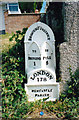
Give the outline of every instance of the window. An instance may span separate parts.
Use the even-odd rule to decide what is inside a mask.
[[[18,3],[9,3],[9,10],[12,11],[18,11]]]
[[[21,12],[19,8],[19,4],[17,3],[8,3],[7,5],[8,13],[11,14],[21,14]]]

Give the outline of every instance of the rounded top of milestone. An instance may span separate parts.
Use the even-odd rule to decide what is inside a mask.
[[[46,41],[49,42],[49,41],[53,41],[54,43],[55,40],[53,32],[49,26],[41,22],[37,22],[37,23],[32,24],[28,29],[25,35],[25,41],[23,42],[33,42],[33,41],[37,43],[39,42],[41,44]]]

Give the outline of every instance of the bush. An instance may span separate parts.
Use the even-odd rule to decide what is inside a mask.
[[[67,96],[68,98],[72,98],[75,97],[77,101],[79,98],[79,69],[77,69],[73,75],[72,71],[70,66],[69,68],[70,78],[72,80],[68,81],[67,80],[68,87],[68,91],[66,91]]]
[[[24,80],[26,79],[24,73],[24,66],[23,68],[24,64],[24,36],[26,32],[27,28],[26,29],[24,28],[22,32],[20,31],[16,31],[16,35],[15,33],[10,39],[11,42],[14,38],[16,42],[16,45],[11,48],[8,52],[2,53],[2,75],[4,82],[3,80],[2,89],[2,102],[3,106],[2,107],[3,117],[6,118],[10,117],[11,118],[22,118],[28,111],[29,105],[28,107],[28,102],[27,98],[26,93],[22,85]]]
[[[77,69],[73,75],[71,67],[69,67],[70,79],[70,81],[67,80],[68,88],[65,92],[64,90],[64,94],[62,94],[60,98],[63,99],[67,98],[66,97],[70,99],[74,99],[75,98],[77,102],[79,99],[79,69]]]
[[[21,76],[17,70],[13,70],[15,71],[10,71],[7,73],[9,74],[4,77],[3,75],[4,79],[4,82],[2,86],[2,95],[3,111],[3,117],[11,117],[15,116],[18,117],[22,117],[23,114],[24,116],[25,111],[27,114],[28,110],[28,107],[26,93],[22,86],[23,79],[25,78],[21,73]],[[22,111],[21,113],[22,109],[24,109],[23,113]]]
[[[60,99],[60,101],[62,101],[64,105],[66,110],[63,111],[67,111],[65,113],[65,118],[69,119],[73,119],[74,118],[79,117],[79,107],[78,109],[79,105],[79,69],[77,69],[73,75],[71,67],[69,67],[70,79],[70,81],[67,81],[68,87],[68,89],[63,93],[65,94],[61,94]]]

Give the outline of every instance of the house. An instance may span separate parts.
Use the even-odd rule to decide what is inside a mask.
[[[21,30],[25,27],[28,27],[32,24],[38,21],[40,21],[40,18],[41,14],[46,12],[46,7],[47,3],[46,0],[44,0],[44,1],[40,9],[40,11],[36,11],[36,9],[35,12],[31,10],[35,9],[33,7],[35,6],[31,5],[31,7],[29,8],[26,6],[30,6],[26,3],[23,3],[25,8],[26,10],[27,8],[27,10],[21,13],[22,10],[20,10],[21,8],[20,3],[19,5],[18,0],[1,0],[0,3],[0,19],[1,17],[0,26],[0,34],[5,34],[5,31],[9,33],[16,32],[17,30]],[[30,9],[30,11],[28,14],[28,10]],[[33,4],[35,3],[31,3]],[[39,7],[39,4],[38,5]]]
[[[19,8],[18,0],[1,0],[0,3],[0,34],[5,34],[5,24],[4,11],[8,10],[8,14],[21,14],[21,12]]]
[[[0,34],[5,34],[5,25],[4,18],[4,14],[5,4],[1,2],[0,3]]]

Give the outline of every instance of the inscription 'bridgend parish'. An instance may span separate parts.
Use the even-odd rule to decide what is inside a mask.
[[[25,88],[26,92],[28,95],[28,99],[29,101],[33,101],[45,98],[48,98],[48,101],[51,100],[53,101],[59,98],[59,83],[56,82],[56,75],[55,71],[56,67],[55,52],[55,40],[54,35],[50,27],[43,23],[39,22],[37,22],[29,27],[25,35],[25,42],[24,40],[25,46],[25,73],[27,76],[27,85],[25,82]]]

